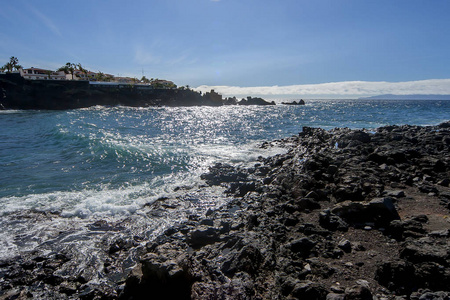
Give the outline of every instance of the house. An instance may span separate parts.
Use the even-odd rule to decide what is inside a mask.
[[[91,81],[96,79],[97,73],[89,71],[84,72],[79,70],[74,70],[74,73],[73,80],[84,80]],[[72,74],[68,73],[70,74],[66,74],[66,78],[69,80],[72,80]]]
[[[20,72],[21,76],[26,79],[35,80],[66,80],[66,74],[62,71],[55,72],[55,71],[37,68],[31,67],[32,68],[25,69],[21,69]]]

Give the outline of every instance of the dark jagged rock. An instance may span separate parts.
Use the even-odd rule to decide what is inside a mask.
[[[112,241],[104,247],[110,258],[105,269],[119,268],[118,261],[123,253],[135,251],[141,255],[137,265],[127,277],[106,288],[90,283],[90,276],[64,277],[57,271],[72,260],[70,256],[32,256],[0,262],[1,296],[16,297],[29,295],[42,298],[75,298],[134,299],[144,299],[150,295],[155,299],[386,299],[446,299],[450,292],[450,261],[448,212],[450,191],[446,182],[450,176],[450,121],[437,126],[428,127],[410,126],[385,126],[373,132],[337,128],[329,131],[305,126],[299,135],[276,142],[288,148],[286,153],[260,160],[254,166],[247,168],[223,164],[215,164],[202,177],[208,185],[222,185],[232,200],[217,210],[209,210],[204,218],[193,213],[186,222],[169,229],[142,249],[132,238]],[[106,222],[97,222],[88,226],[91,231],[113,231],[116,227]],[[159,208],[170,207],[170,198],[153,203]]]
[[[234,166],[218,163],[217,164],[209,168],[209,173],[201,174],[201,179],[205,180],[207,184],[212,185],[219,185],[223,183],[229,183],[236,182],[247,181],[248,174],[241,172],[237,172]]]
[[[270,102],[258,97],[250,97],[250,96],[246,98],[248,99],[243,99],[236,104],[241,105],[276,105],[274,101]]]
[[[358,202],[346,201],[338,204],[332,208],[331,213],[340,217],[350,224],[357,224],[374,223],[376,226],[381,227],[387,226],[392,220],[400,219],[400,218],[390,198],[380,198],[365,202]]]
[[[301,99],[297,102],[298,101],[286,102],[282,102],[282,104],[287,105],[305,105],[305,101],[302,99]]]

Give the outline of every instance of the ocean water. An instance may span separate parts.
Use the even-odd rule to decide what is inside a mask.
[[[103,246],[120,237],[131,236],[137,243],[152,239],[169,226],[185,220],[189,214],[202,214],[227,202],[221,187],[205,188],[199,176],[215,163],[253,164],[259,156],[267,156],[283,152],[283,148],[260,149],[261,142],[297,135],[305,125],[330,129],[335,127],[372,128],[387,125],[435,125],[450,119],[450,101],[311,100],[304,106],[248,106],[156,108],[99,107],[66,111],[0,111],[0,259],[11,258],[30,251],[46,253],[63,252],[70,254],[78,264],[71,266],[71,272],[80,272],[90,268],[98,281],[107,280],[102,271]],[[154,214],[148,214],[147,206],[162,197],[178,198],[184,205]],[[134,264],[131,257],[128,268]]]

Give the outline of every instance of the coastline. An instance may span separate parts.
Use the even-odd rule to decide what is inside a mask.
[[[239,101],[236,97],[223,99],[221,95],[212,90],[203,94],[190,89],[182,88],[155,88],[149,85],[94,83],[87,81],[76,81],[66,80],[62,81],[50,80],[33,80],[25,79],[18,74],[0,74],[0,109],[45,110],[64,110],[90,107],[95,106],[122,106],[139,107],[162,106],[211,106],[234,105],[276,105],[273,101],[269,102],[261,98],[255,97],[248,97]]]
[[[139,250],[140,262],[124,281],[117,281],[117,287],[89,283],[89,278],[65,277],[53,274],[61,266],[71,259],[58,253],[48,257],[23,257],[0,264],[2,273],[7,275],[2,283],[3,296],[38,295],[45,297],[80,298],[138,299],[151,295],[156,298],[207,299],[222,295],[224,299],[372,299],[393,299],[418,298],[426,293],[448,295],[449,270],[449,247],[446,241],[450,235],[448,217],[450,205],[449,174],[450,122],[435,126],[390,126],[378,128],[375,133],[343,128],[328,131],[307,127],[297,136],[273,142],[263,143],[262,148],[280,144],[289,149],[287,153],[264,159],[251,168],[240,168],[223,164],[214,165],[202,177],[208,185],[223,185],[234,199],[218,210],[208,212],[205,219],[193,215],[188,222],[172,228]],[[122,255],[136,247],[129,240],[105,246],[112,262],[104,268],[120,268]],[[177,199],[160,199],[154,207],[177,205]]]

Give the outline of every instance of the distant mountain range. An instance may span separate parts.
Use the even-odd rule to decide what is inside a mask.
[[[380,95],[368,97],[362,97],[358,99],[369,100],[378,100],[376,99],[383,100],[450,100],[450,95],[441,95],[431,94],[427,95],[415,94],[407,95],[403,95],[383,94],[385,95]]]

